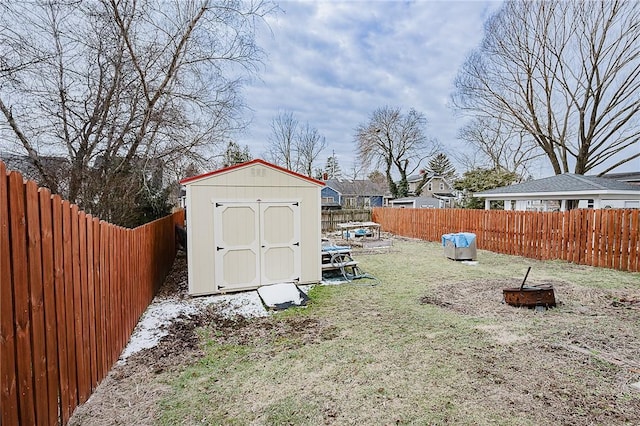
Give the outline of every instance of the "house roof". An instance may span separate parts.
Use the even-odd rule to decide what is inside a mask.
[[[37,180],[41,179],[40,173],[35,165],[34,161],[29,156],[23,155],[19,155],[0,151],[0,160],[4,162],[9,170],[14,170],[20,172],[25,178]],[[61,171],[66,171],[69,165],[69,161],[65,157],[55,156],[44,156],[44,155],[39,158],[42,165],[48,172],[54,175]]]
[[[265,161],[261,159],[255,159],[251,161],[234,165],[216,170],[196,176],[185,178],[180,181],[180,184],[184,185],[193,183],[202,179],[236,170],[258,164],[265,166],[278,171],[286,173],[298,178],[311,182],[320,186],[325,186],[324,182],[312,178],[287,169]]]
[[[567,173],[540,179],[528,181],[517,184],[492,189],[473,194],[478,197],[501,195],[550,194],[581,192],[582,193],[599,193],[627,191],[633,191],[640,194],[640,187],[616,180],[593,176],[589,176]]]
[[[433,195],[437,197],[448,198],[456,198],[455,194],[454,194],[450,192],[434,192]]]
[[[440,204],[440,200],[430,197],[405,197],[400,199],[391,200],[390,203],[395,204],[415,204],[416,207],[429,206],[438,207]]]
[[[414,174],[407,177],[407,182],[414,182],[419,181],[423,178],[423,174]]]
[[[407,177],[407,182],[418,182],[423,179],[424,174],[415,174]],[[445,176],[434,174],[432,175],[428,175],[427,178],[426,182],[428,182],[436,178],[439,178],[443,180],[449,184],[448,180]]]
[[[354,195],[369,196],[384,196],[388,191],[384,186],[375,183],[368,179],[362,180],[344,180],[330,179],[325,182],[326,186],[335,190],[344,196]]]
[[[628,182],[639,182],[640,184],[640,172],[623,172],[619,173],[608,173],[604,175],[603,176],[603,177],[616,180]]]

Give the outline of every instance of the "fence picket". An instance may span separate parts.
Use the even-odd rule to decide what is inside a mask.
[[[614,258],[615,254],[616,239],[615,220],[614,210],[607,210],[608,224],[608,230],[607,232],[608,236],[607,259],[607,268],[614,268],[615,262]]]
[[[0,412],[0,423],[7,425],[18,424],[18,413],[19,407],[18,402],[16,360],[15,352],[16,346],[16,338],[14,328],[14,318],[15,314],[13,305],[14,293],[12,282],[13,273],[12,268],[12,247],[10,243],[9,205],[8,184],[8,178],[5,165],[0,161],[0,310],[2,314],[0,318],[0,355],[2,366],[0,370],[0,402],[3,408]]]
[[[19,400],[19,420],[26,424],[35,424],[36,420],[33,381],[31,335],[30,308],[29,304],[30,300],[28,289],[28,279],[27,250],[27,233],[26,226],[27,222],[25,206],[25,191],[22,176],[14,172],[9,173],[8,191],[9,195],[11,247],[12,267],[12,283],[14,298],[14,310],[16,350],[17,381]]]
[[[39,200],[41,235],[42,270],[43,292],[43,301],[45,320],[47,378],[48,388],[47,395],[48,411],[46,424],[57,424],[59,416],[59,406],[58,402],[59,394],[58,364],[57,354],[56,317],[54,283],[55,274],[54,259],[54,250],[52,224],[52,214],[51,195],[48,189],[40,188],[39,193]]]
[[[98,332],[100,368],[100,377],[104,377],[108,369],[107,344],[107,323],[106,318],[108,286],[108,272],[106,256],[107,248],[107,226],[105,222],[100,221],[99,226],[100,238],[99,261],[100,267],[99,282],[98,319],[97,332]]]
[[[640,271],[640,224],[639,226],[640,218],[640,210],[635,210],[631,213],[630,220],[629,259],[629,270],[636,272]]]
[[[606,267],[605,244],[606,246],[606,225],[603,214],[603,210],[599,209],[596,212],[597,223],[596,228],[597,229],[598,247],[597,253],[598,259],[595,266],[602,267]]]
[[[614,259],[614,269],[621,269],[622,251],[622,230],[624,225],[623,222],[623,216],[624,210],[615,210],[615,236]]]
[[[628,260],[629,248],[630,226],[629,222],[630,210],[624,210],[620,212],[620,231],[621,229],[620,238],[620,248],[621,252],[620,259],[619,269],[625,270],[629,270]]]
[[[95,373],[96,367],[96,359],[95,316],[95,304],[94,295],[95,297],[94,270],[94,251],[93,219],[91,215],[87,215],[84,219],[86,232],[86,299],[87,303],[85,311],[85,315],[86,319],[85,328],[88,334],[87,345],[89,390],[93,391],[97,385],[97,378]]]
[[[32,181],[27,181],[25,185],[26,197],[27,230],[28,288],[31,327],[32,353],[32,365],[34,377],[33,381],[36,413],[36,422],[44,423],[48,411],[46,345],[45,341],[46,337],[44,319],[44,294],[42,273],[40,216],[37,185]]]
[[[92,220],[93,246],[93,254],[92,258],[93,262],[93,307],[94,317],[93,321],[94,329],[94,340],[93,345],[95,353],[92,354],[94,361],[93,376],[92,380],[94,389],[100,383],[102,375],[101,362],[101,344],[100,339],[101,327],[100,322],[101,318],[101,314],[99,310],[100,294],[99,279],[100,281],[100,232],[99,219],[94,217]]]
[[[81,395],[83,402],[91,395],[90,362],[89,301],[88,272],[87,252],[88,246],[87,218],[85,212],[79,210],[78,215],[79,251],[80,289],[80,318],[81,334],[83,343],[80,348],[82,357],[82,363],[79,367],[79,372],[81,387],[78,392]]]
[[[69,377],[67,323],[66,315],[65,296],[64,261],[63,254],[64,250],[63,235],[63,214],[62,210],[63,206],[61,198],[57,195],[52,196],[52,213],[53,233],[54,255],[54,284],[57,342],[57,354],[59,370],[59,408],[62,424],[66,424],[71,414],[72,408],[71,399],[69,393]]]

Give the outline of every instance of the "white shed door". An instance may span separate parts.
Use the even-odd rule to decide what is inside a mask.
[[[286,282],[299,282],[301,271],[300,228],[300,207],[298,202],[276,203],[262,202],[260,206],[260,236],[262,253],[261,264],[262,285]]]
[[[259,260],[260,254],[259,233],[259,213],[258,204],[214,203],[215,261],[215,283],[218,290],[236,290],[254,287],[260,286],[260,273]]]
[[[215,258],[215,284],[219,291],[231,291],[257,287],[268,284],[299,281],[301,264],[300,236],[300,208],[298,202],[216,202],[214,206]]]

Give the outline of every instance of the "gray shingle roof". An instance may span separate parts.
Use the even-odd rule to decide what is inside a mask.
[[[603,176],[603,177],[611,179],[628,182],[640,182],[640,172],[623,172],[619,173],[608,173]]]
[[[325,181],[326,186],[331,188],[339,192],[344,196],[356,195],[367,196],[380,196],[385,195],[388,191],[384,185],[378,185],[369,180],[357,180],[353,181],[345,180],[330,179],[330,180]]]
[[[640,187],[616,180],[593,176],[589,176],[566,173],[561,175],[557,175],[549,177],[483,191],[476,194],[503,194],[526,193],[540,193],[586,191],[604,191],[608,190],[619,191],[636,191],[640,192]]]
[[[406,197],[397,199],[391,201],[392,204],[400,204],[409,203],[415,201],[415,204],[418,208],[423,206],[427,206],[438,207],[440,202],[438,199],[430,197]]]

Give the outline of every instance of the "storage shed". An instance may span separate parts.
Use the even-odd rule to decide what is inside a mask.
[[[324,183],[258,159],[182,180],[186,188],[186,213],[188,265],[188,287],[190,295],[214,294],[253,289],[266,285],[287,282],[299,284],[318,283],[321,279],[321,189]]]

